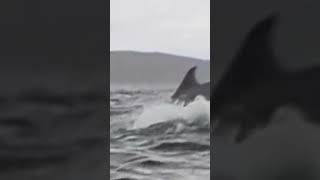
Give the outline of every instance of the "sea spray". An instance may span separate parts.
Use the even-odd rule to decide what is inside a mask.
[[[144,110],[138,119],[133,123],[133,129],[147,128],[152,125],[169,121],[179,120],[183,120],[187,123],[194,123],[198,122],[205,121],[210,123],[210,101],[207,101],[203,96],[197,96],[194,101],[189,104],[185,107],[180,105],[165,103],[156,105],[146,106],[145,105]]]

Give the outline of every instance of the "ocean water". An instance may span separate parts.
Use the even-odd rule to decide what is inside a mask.
[[[0,144],[1,148],[0,153],[0,179],[12,179],[39,180],[43,179],[52,180],[88,180],[105,179],[107,174],[105,171],[105,160],[107,155],[102,147],[105,147],[107,132],[105,128],[105,101],[103,101],[105,94],[99,93],[93,90],[78,92],[60,92],[41,89],[32,89],[18,92],[19,93],[1,97],[0,105],[0,129],[1,139]]]
[[[142,180],[210,180],[210,174],[210,102],[206,101],[200,97],[192,103],[185,107],[174,104],[170,102],[170,96],[174,90],[173,88],[163,89],[134,88],[130,87],[122,88],[111,88],[110,98],[110,179],[115,180],[125,179]]]

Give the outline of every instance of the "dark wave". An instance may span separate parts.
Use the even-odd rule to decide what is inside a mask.
[[[138,180],[134,178],[116,178],[118,179],[113,179],[116,180]]]
[[[140,129],[135,132],[135,134],[142,136],[153,136],[171,134],[175,134],[178,127],[178,125],[177,121],[172,121],[168,122],[158,123],[150,126],[146,128]]]
[[[162,151],[197,151],[205,151],[210,150],[210,145],[201,144],[190,142],[182,142],[184,143],[176,142],[165,142],[158,145],[151,148],[150,148],[151,150]]]
[[[113,95],[119,94],[120,95],[126,95],[131,96],[137,94],[142,94],[143,92],[142,91],[138,91],[126,90],[116,90],[118,91],[114,91],[110,92],[111,97]]]
[[[110,102],[114,103],[119,104],[122,102],[121,99],[117,98],[110,98]]]
[[[146,89],[140,90],[132,90],[122,89],[118,89],[120,90],[111,91],[110,93],[111,97],[113,95],[119,94],[120,95],[126,95],[130,96],[137,95],[156,95],[160,93],[160,92],[169,91],[167,90],[162,91],[156,90],[150,90]]]
[[[156,167],[163,166],[166,164],[164,162],[153,160],[145,160],[139,163],[139,164],[143,166],[150,167]]]
[[[119,109],[113,108],[111,109],[110,110],[110,116],[114,116],[126,114],[132,112],[132,110],[128,109],[130,110],[126,109]]]
[[[110,116],[114,116],[118,115],[127,114],[132,112],[138,109],[142,108],[142,106],[140,105],[132,105],[134,106],[122,107],[112,107],[111,105],[110,110]]]

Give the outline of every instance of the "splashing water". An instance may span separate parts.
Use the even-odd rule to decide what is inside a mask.
[[[210,129],[209,125],[210,117],[210,102],[201,97],[197,97],[196,100],[185,107],[169,103],[167,99],[174,92],[171,90],[138,90],[131,91],[126,89],[126,94],[123,90],[111,92],[110,102],[112,100],[110,123],[111,128],[110,147],[110,169],[111,179],[115,180],[124,179],[164,179],[169,180],[192,179],[210,180]]]
[[[149,107],[146,108],[138,120],[134,123],[133,128],[133,129],[144,128],[148,127],[154,124],[166,122],[166,121],[183,120],[187,123],[190,123],[202,121],[206,121],[210,123],[210,101],[208,101],[202,96],[197,96],[196,99],[185,107],[173,104],[164,104],[156,105]]]

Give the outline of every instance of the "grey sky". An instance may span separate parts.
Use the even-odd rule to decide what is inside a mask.
[[[111,0],[111,9],[110,50],[129,50],[173,53],[176,54],[206,59],[210,59],[210,0]]]

